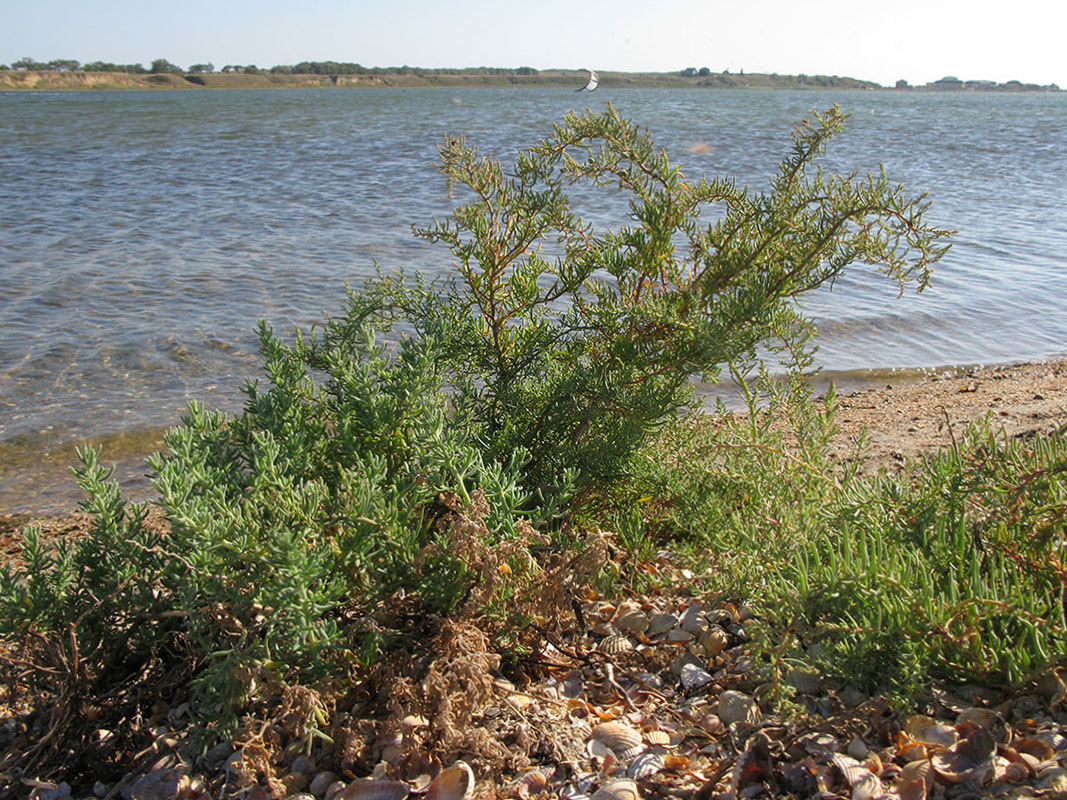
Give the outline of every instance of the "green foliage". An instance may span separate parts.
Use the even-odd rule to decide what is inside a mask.
[[[445,381],[457,388],[455,404],[495,460],[520,447],[530,453],[528,486],[554,486],[565,469],[576,469],[584,487],[617,479],[631,470],[631,457],[653,430],[691,400],[690,377],[747,356],[762,342],[793,335],[803,324],[792,298],[832,280],[854,261],[874,264],[900,285],[927,283],[930,265],[948,248],[940,242],[948,233],[925,225],[923,198],[909,199],[883,176],[863,179],[824,174],[814,163],[846,117],[836,107],[795,130],[793,147],[767,192],[751,191],[726,178],[691,180],[647,137],[610,107],[604,114],[569,114],[548,139],[518,156],[511,171],[452,137],[440,147],[441,169],[451,185],[465,186],[471,200],[418,235],[447,244],[455,257],[459,279],[429,289],[404,290],[393,284],[371,288],[377,302],[391,293],[394,305],[382,309],[443,343]],[[631,224],[599,233],[572,208],[566,187],[581,183],[616,190],[628,198]]]
[[[868,691],[888,691],[902,700],[926,690],[936,679],[969,680],[1017,686],[1060,660],[1067,647],[1064,599],[1067,583],[1062,554],[1067,498],[1067,439],[1064,431],[1025,442],[995,440],[979,425],[954,447],[899,477],[866,477],[829,459],[827,445],[833,429],[834,397],[816,404],[796,373],[785,386],[772,384],[765,374],[758,384],[762,394],[749,393],[749,414],[711,424],[705,419],[686,419],[671,427],[646,457],[630,497],[652,498],[643,505],[646,537],[676,542],[704,571],[708,589],[748,600],[763,612],[763,647],[780,678],[794,665],[812,666]]]
[[[160,58],[152,61],[148,72],[154,74],[183,74],[184,70],[179,66],[168,61],[168,60]]]

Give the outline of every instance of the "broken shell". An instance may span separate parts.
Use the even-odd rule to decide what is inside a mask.
[[[451,766],[441,771],[429,785],[425,796],[426,800],[467,800],[473,792],[475,781],[473,773],[469,765],[462,761],[458,761]]]
[[[671,661],[669,668],[672,673],[680,677],[683,669],[688,665],[692,665],[703,668],[702,661],[690,653],[686,652]]]
[[[610,636],[615,634],[618,632],[614,625],[609,622],[602,622],[595,625],[590,629],[592,633],[599,636]]]
[[[713,658],[728,647],[730,639],[728,633],[718,626],[713,626],[700,636],[699,641],[700,646],[709,658]]]
[[[754,699],[740,692],[728,690],[720,694],[717,714],[724,724],[729,726],[737,722],[742,722],[746,724],[755,724],[761,721],[762,713]]]
[[[665,768],[665,762],[663,756],[658,753],[647,751],[637,756],[632,762],[627,770],[627,777],[636,780],[642,780],[656,774]]]
[[[649,621],[649,625],[645,633],[650,637],[655,636],[668,631],[675,627],[679,621],[677,617],[671,614],[655,614]]]
[[[592,732],[592,739],[603,744],[611,750],[619,760],[631,760],[645,748],[639,731],[623,722],[609,721],[596,726]]]
[[[1063,768],[1053,768],[1043,771],[1040,776],[1036,788],[1042,790],[1046,790],[1052,792],[1067,792],[1067,769]]]
[[[650,621],[647,615],[642,611],[635,607],[623,608],[613,622],[615,626],[620,631],[636,633],[643,633],[648,630]]]
[[[369,779],[351,781],[340,795],[343,800],[405,800],[410,790],[407,784],[395,781],[385,781]]]
[[[615,779],[603,783],[592,796],[589,800],[640,800],[640,795],[636,784],[633,780],[627,779]]]
[[[710,683],[714,680],[713,676],[703,668],[697,665],[689,663],[682,666],[680,674],[681,684],[686,691],[693,691],[703,687]]]
[[[615,634],[604,637],[599,644],[597,649],[602,652],[611,655],[632,651],[634,648],[633,644],[626,635],[619,634]]]

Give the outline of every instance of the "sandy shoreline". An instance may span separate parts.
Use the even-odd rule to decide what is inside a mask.
[[[871,471],[883,466],[893,471],[902,467],[906,460],[950,446],[970,423],[990,415],[992,428],[1014,438],[1052,431],[1067,424],[1067,359],[1053,361],[960,370],[871,387],[840,396],[833,454],[846,459],[865,430],[868,436],[864,468]],[[56,532],[76,530],[85,521],[75,512],[76,500],[60,507],[50,498],[45,508],[13,504],[0,515],[0,559],[13,544],[12,533],[33,519],[43,521],[47,529]],[[140,456],[119,462],[116,474],[130,499],[147,500],[152,494],[144,475],[147,470]],[[42,498],[75,497],[77,489],[69,472],[56,473],[54,481],[65,481],[71,491],[64,493],[47,486],[37,488]]]

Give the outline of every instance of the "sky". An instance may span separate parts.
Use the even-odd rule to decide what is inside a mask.
[[[1067,4],[1059,0],[893,0],[547,0],[519,3],[497,0],[188,0],[179,3],[121,0],[0,0],[0,64],[28,57],[44,62],[56,58],[144,64],[161,57],[181,66],[202,63],[270,66],[317,59],[356,62],[365,66],[590,68],[604,70],[669,72],[691,66],[730,71],[829,74],[865,79],[892,86],[899,78],[917,85],[945,77],[1067,85],[1067,57],[1063,38],[1067,25]]]

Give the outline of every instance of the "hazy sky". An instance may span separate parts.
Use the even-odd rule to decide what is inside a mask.
[[[899,78],[920,84],[952,74],[963,79],[1019,80],[1067,87],[1067,4],[1060,0],[1016,0],[1010,3],[975,0],[571,0],[514,3],[500,0],[187,0],[177,3],[124,0],[0,0],[0,64],[28,56],[42,61],[57,58],[148,64],[160,56],[185,67],[193,63],[276,65],[308,60],[354,61],[367,66],[526,66],[638,71],[671,71],[690,66],[735,71],[848,75],[891,85]]]

